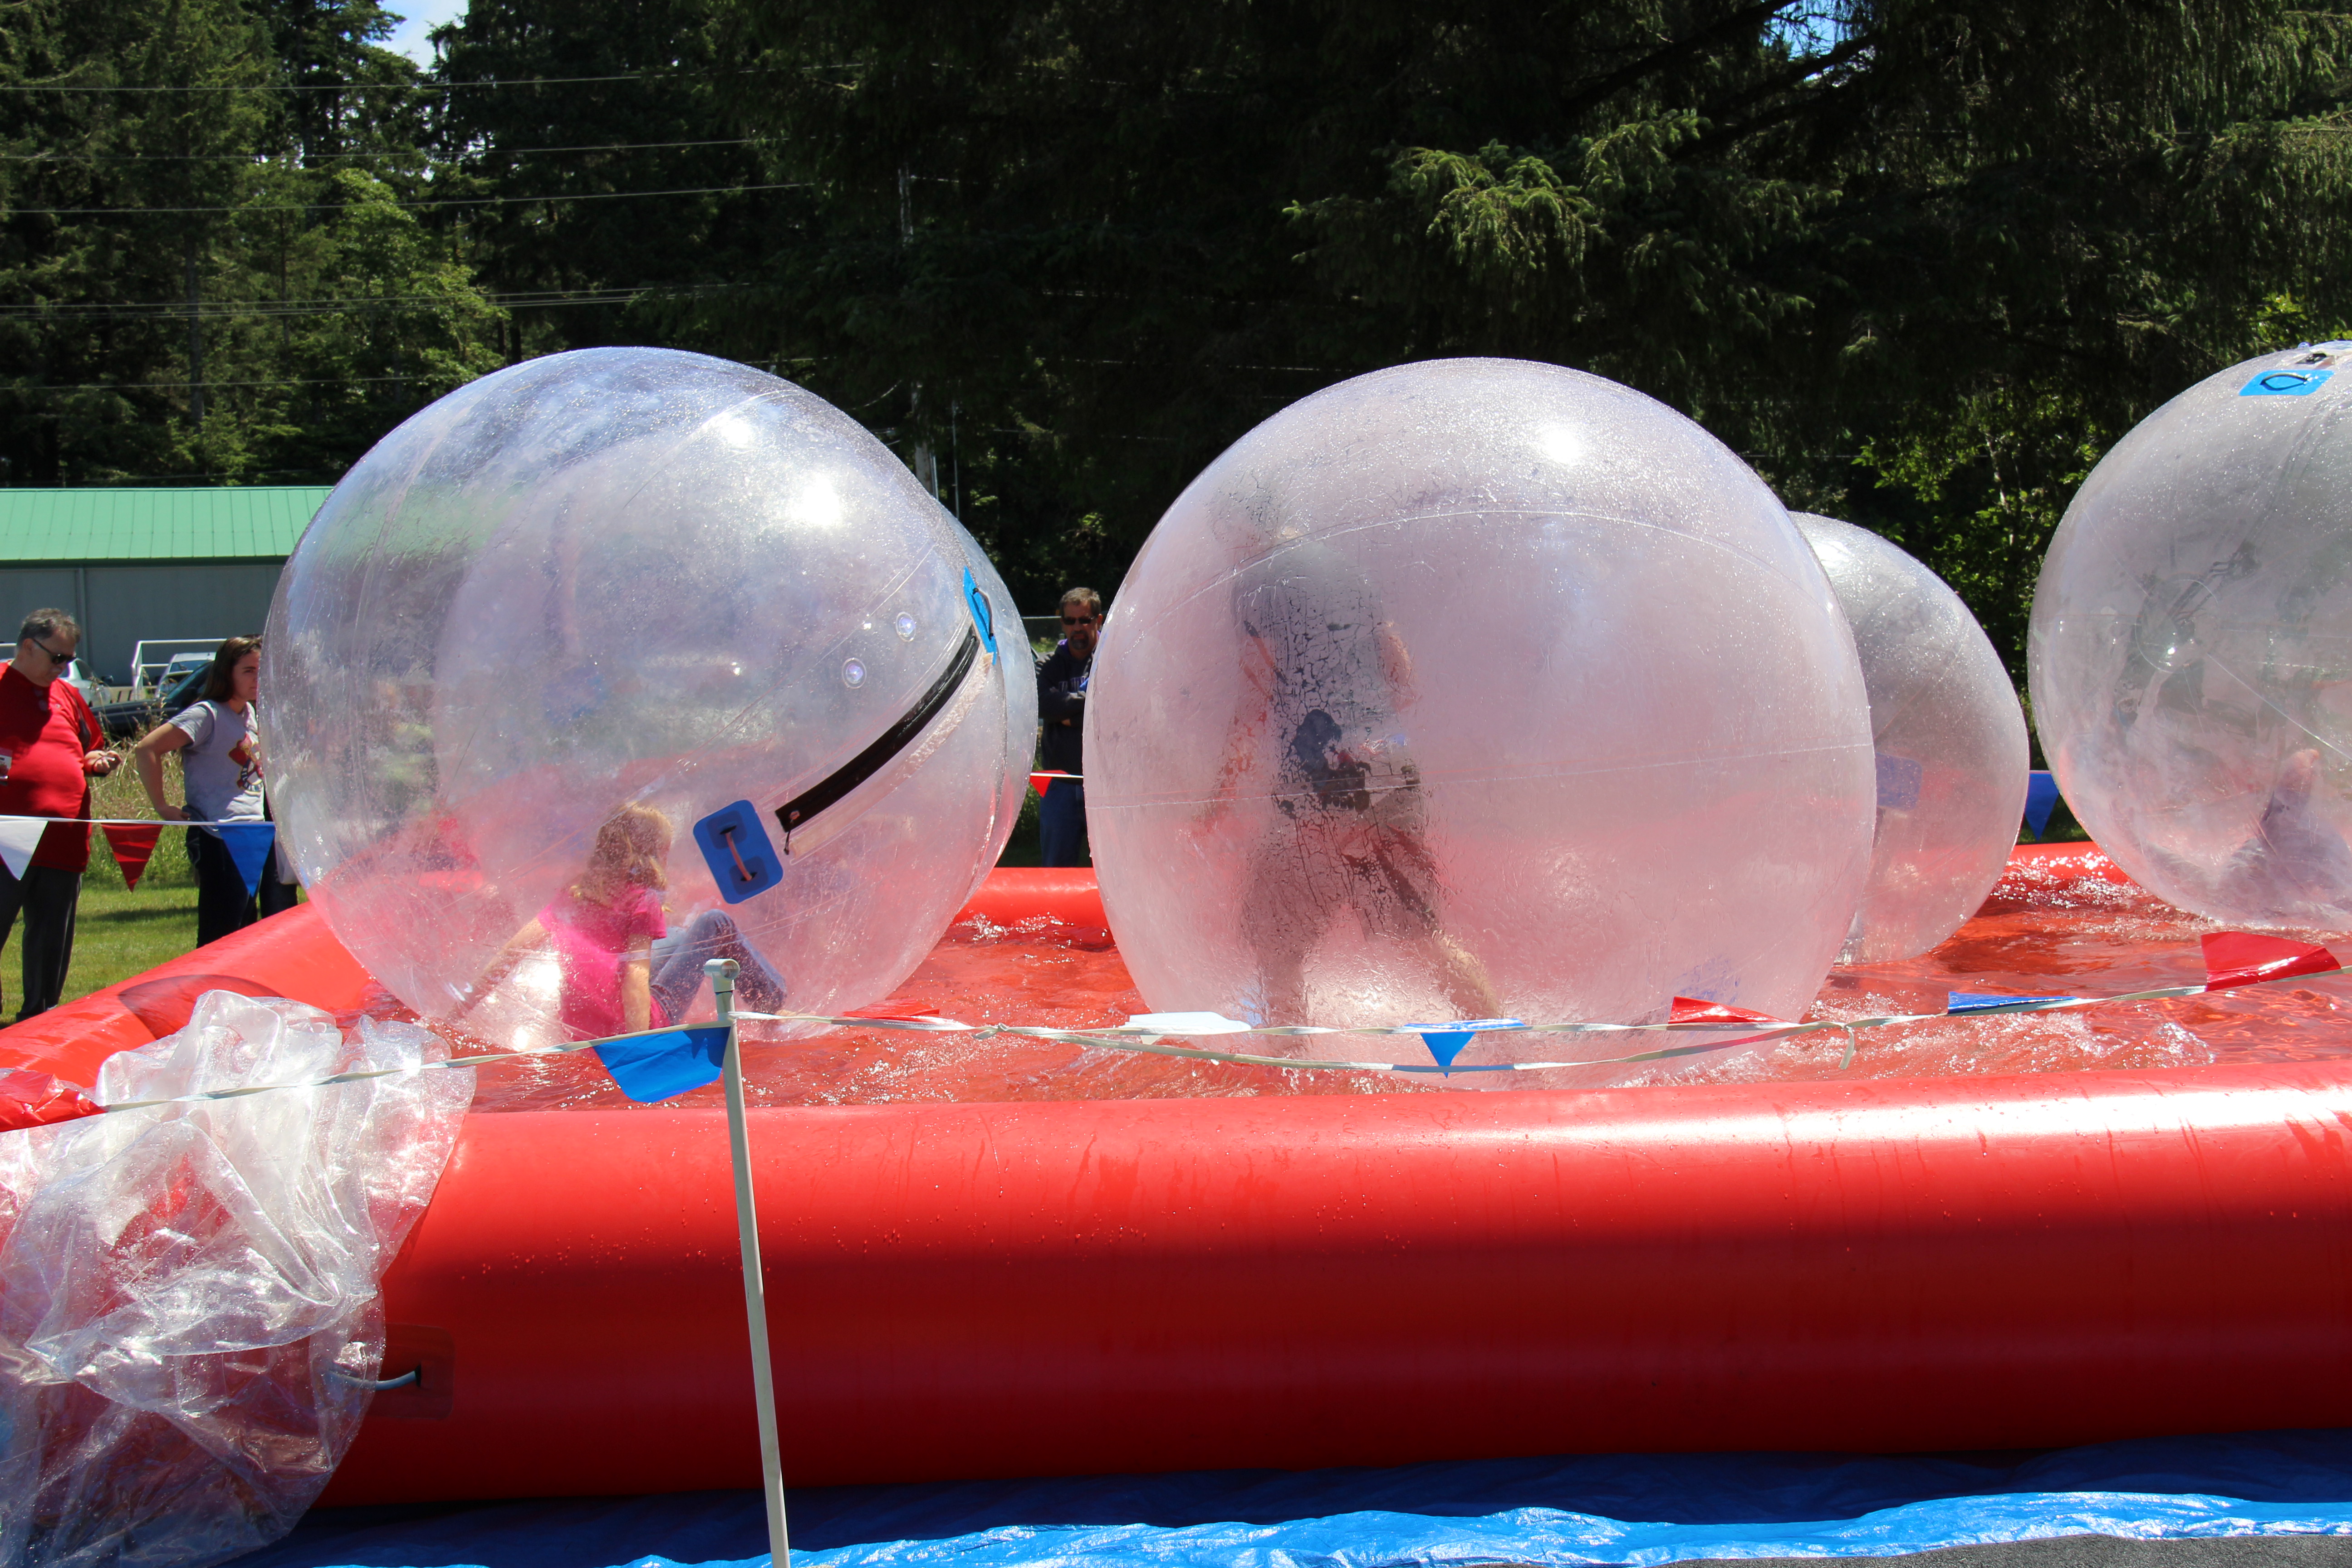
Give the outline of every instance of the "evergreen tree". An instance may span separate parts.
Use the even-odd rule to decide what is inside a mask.
[[[486,0],[434,37],[449,94],[436,134],[444,184],[452,195],[499,198],[462,216],[466,253],[496,289],[539,299],[516,307],[507,358],[607,343],[658,342],[696,347],[697,333],[677,305],[701,298],[723,313],[728,296],[777,244],[793,193],[768,189],[761,162],[720,100],[730,66],[713,49],[704,0]],[[526,84],[488,90],[467,85],[486,80]]]
[[[495,363],[496,314],[424,220],[433,188],[416,139],[424,119],[414,67],[374,43],[392,25],[372,0],[171,0],[157,9],[115,0],[32,0],[0,37],[0,473],[9,484],[330,479],[406,412]]]
[[[1883,526],[1945,568],[2016,653],[2031,572],[2070,474],[2154,402],[2276,333],[2283,296],[2312,320],[2345,320],[2344,17],[2272,5],[2036,0],[1557,5],[1271,3],[1173,8],[1135,4],[738,4],[725,19],[757,70],[735,90],[742,119],[768,131],[778,170],[816,184],[806,232],[773,260],[764,312],[736,311],[730,341],[754,354],[789,338],[811,383],[854,407],[877,399],[937,441],[946,407],[985,434],[977,521],[1037,592],[1072,555],[1124,556],[1189,475],[1257,418],[1321,384],[1397,360],[1470,353],[1541,358],[1607,374],[1683,406],[1751,458],[1792,500]]]
[[[730,355],[797,378],[876,427],[991,546],[1024,603],[1045,605],[1073,579],[1108,587],[1177,490],[1249,426],[1325,384],[1410,358],[1486,353],[1551,360],[1612,375],[1681,406],[1750,458],[1790,501],[1879,527],[1944,571],[2015,658],[2042,547],[2080,475],[2129,423],[2196,377],[2255,350],[2347,327],[2347,0],[2291,9],[2272,0],[1622,0],[1507,6],[1490,0],[1237,0],[1176,7],[1124,0],[474,0],[425,74],[386,48],[380,0],[23,0],[0,41],[0,483],[330,478],[427,398],[503,362],[595,342],[658,342]]]

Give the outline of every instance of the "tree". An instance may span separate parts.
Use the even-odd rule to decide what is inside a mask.
[[[786,10],[736,1],[722,21],[753,70],[732,91],[739,118],[765,132],[777,176],[810,180],[816,195],[798,242],[773,257],[757,308],[734,310],[724,334],[746,358],[787,341],[811,384],[852,406],[877,400],[936,445],[947,408],[985,436],[978,526],[1018,566],[1072,547],[1076,520],[1095,518],[1106,562],[1130,549],[1186,478],[1255,419],[1318,385],[1385,363],[1453,353],[1511,353],[1595,369],[1683,406],[1748,456],[1796,503],[1847,511],[1977,564],[1961,584],[1997,626],[2013,627],[2063,477],[2163,395],[2256,345],[2277,294],[2324,318],[2345,315],[2345,168],[2332,116],[2343,103],[2344,16],[2265,5],[2074,0],[1852,3],[1622,0],[1597,5],[1252,4],[1198,6],[812,3]],[[1959,462],[1987,419],[2024,412],[2034,448]]]
[[[704,297],[722,315],[730,292],[782,238],[778,221],[793,193],[770,189],[760,160],[720,102],[730,64],[714,47],[702,0],[487,0],[434,36],[448,104],[436,132],[443,184],[452,195],[493,198],[460,215],[466,255],[495,289],[534,299],[517,308],[506,350],[509,360],[567,348],[654,341],[692,347],[697,334],[677,306]]]
[[[113,0],[33,0],[0,41],[0,472],[14,484],[100,483],[121,479],[332,479],[398,417],[494,363],[495,312],[413,208],[432,192],[415,134],[423,122],[414,67],[373,43],[390,25],[373,0],[172,0],[158,10]]]

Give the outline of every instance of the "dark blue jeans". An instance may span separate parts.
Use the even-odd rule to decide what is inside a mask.
[[[297,885],[277,880],[275,853],[265,862],[257,893],[249,891],[227,848],[217,835],[193,827],[187,831],[188,853],[198,884],[197,944],[209,943],[255,922],[257,919],[291,908],[296,901]]]
[[[731,917],[716,910],[701,912],[688,927],[678,946],[666,957],[650,983],[656,1026],[674,1026],[688,1013],[705,978],[703,964],[710,960],[733,959],[740,966],[735,993],[741,1004],[755,1011],[778,1011],[786,996],[786,984],[744,940]]]
[[[1043,851],[1042,864],[1046,867],[1083,867],[1090,864],[1082,781],[1056,779],[1050,782],[1040,804],[1040,829]]]

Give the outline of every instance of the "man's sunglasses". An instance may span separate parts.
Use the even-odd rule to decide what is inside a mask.
[[[28,637],[24,639],[43,653],[54,665],[62,665],[69,663],[74,657],[72,653],[59,654],[34,638]]]
[[[1096,617],[1090,614],[1084,614],[1074,616],[1065,613],[1060,617],[1063,626],[1072,626],[1088,624]]]

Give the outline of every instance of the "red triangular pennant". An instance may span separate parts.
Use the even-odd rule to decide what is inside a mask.
[[[883,1002],[845,1011],[838,1016],[869,1018],[891,1021],[909,1021],[939,1016],[937,1006],[911,998],[891,998]]]
[[[1074,778],[1077,776],[1062,773],[1040,771],[1032,773],[1029,776],[1032,787],[1042,796],[1054,780],[1060,778]]]
[[[106,825],[102,828],[129,889],[134,889],[147,866],[160,837],[162,824],[152,825]]]
[[[2325,947],[2277,938],[2241,932],[2215,932],[2201,938],[2208,975],[2206,990],[2213,991],[2291,976],[2332,972],[2342,966]]]
[[[1676,995],[1673,1000],[1669,1022],[1676,1024],[1709,1023],[1742,1024],[1775,1024],[1788,1022],[1766,1014],[1716,1002]]]

